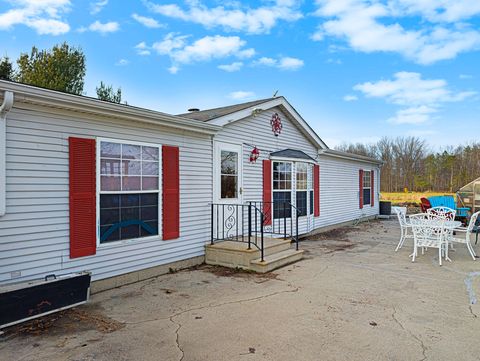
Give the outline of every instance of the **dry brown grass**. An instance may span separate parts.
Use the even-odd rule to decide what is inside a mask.
[[[393,193],[387,192],[382,192],[380,199],[386,201],[390,201],[394,204],[406,204],[404,203],[413,204],[411,203],[420,204],[420,198],[424,197],[428,197],[440,195],[451,195],[456,196],[452,193],[434,192],[391,192]]]

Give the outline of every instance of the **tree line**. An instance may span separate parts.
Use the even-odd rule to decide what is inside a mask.
[[[21,53],[19,57],[16,61],[16,68],[7,55],[0,60],[0,79],[18,82],[73,94],[80,95],[84,94],[84,80],[86,73],[86,58],[81,48],[71,46],[66,43],[62,43],[54,46],[50,49],[40,50],[34,45],[29,53]],[[122,103],[121,88],[114,90],[112,85],[106,85],[102,80],[96,90],[97,98],[101,100],[117,103]]]
[[[415,137],[403,137],[391,138],[385,137],[372,144],[343,144],[335,148],[339,150],[372,157],[382,160],[384,163],[381,168],[381,192],[403,192],[405,188],[411,191],[420,191],[455,192],[464,185],[480,177],[480,142],[474,142],[470,144],[454,147],[447,147],[439,151],[432,150],[425,141]]]

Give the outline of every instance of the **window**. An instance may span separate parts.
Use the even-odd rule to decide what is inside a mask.
[[[158,146],[123,143],[112,141],[100,141],[100,176],[99,216],[100,220],[100,243],[158,235],[159,191],[159,170],[160,152]]]
[[[363,174],[363,205],[369,205],[371,201],[371,171],[364,171]]]
[[[230,198],[238,198],[238,153],[231,151],[226,151],[222,150],[221,153],[221,199]]]
[[[273,185],[274,219],[278,218],[291,217],[291,211],[290,207],[292,186],[292,163],[288,162],[273,162]]]
[[[307,200],[308,170],[307,172],[308,167],[306,163],[297,163],[296,168],[296,207],[299,212],[299,216],[303,216],[307,215]]]

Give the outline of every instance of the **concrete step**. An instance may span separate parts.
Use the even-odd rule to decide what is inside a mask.
[[[231,241],[225,241],[211,245],[209,244],[205,246],[205,261],[207,264],[224,266],[228,267],[250,269],[250,262],[255,259],[260,258],[260,252],[253,244],[250,250],[248,249],[246,243]],[[290,239],[285,240],[281,239],[265,238],[264,241],[264,254],[267,255],[273,254],[290,249],[291,241]]]
[[[264,257],[263,263],[260,258],[250,261],[250,269],[256,272],[261,273],[265,273],[284,266],[298,261],[303,258],[303,250],[288,249],[283,251],[268,255]]]

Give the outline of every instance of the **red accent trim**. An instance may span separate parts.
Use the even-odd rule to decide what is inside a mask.
[[[359,208],[362,209],[363,209],[363,171],[364,173],[363,169],[360,169],[359,172]]]
[[[70,258],[74,258],[92,255],[96,254],[96,144],[95,139],[88,139],[69,137],[69,206],[70,228]]]
[[[271,160],[263,160],[263,201],[264,203],[263,212],[265,216],[265,220],[264,225],[272,225],[272,211],[271,207],[272,197],[272,175]]]
[[[162,183],[163,193],[162,212],[163,218],[162,222],[163,236],[163,240],[167,240],[179,238],[180,234],[180,214],[179,163],[179,148],[172,146],[163,146],[162,149]]]
[[[374,182],[374,170],[371,170],[371,205],[373,208],[374,204],[375,185]]]
[[[319,165],[314,165],[314,169],[313,167],[314,173],[313,181],[314,193],[314,217],[316,217],[320,216],[320,169]]]

